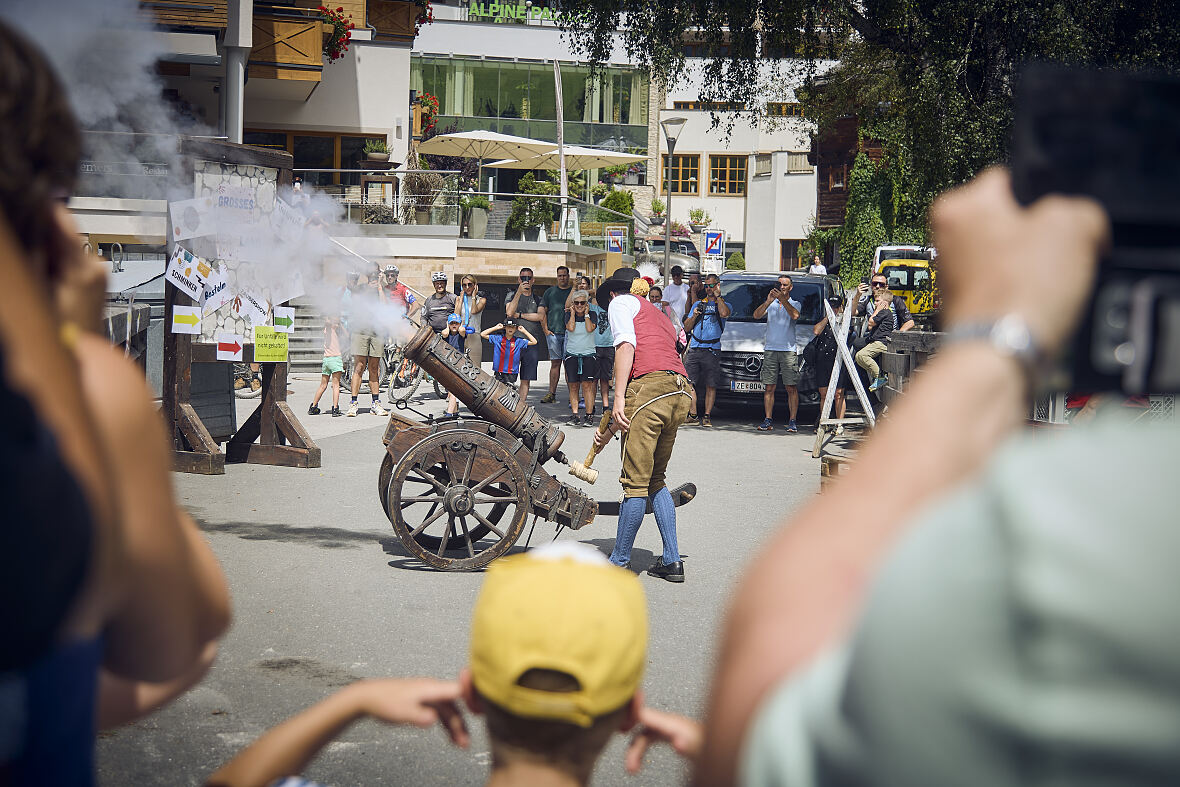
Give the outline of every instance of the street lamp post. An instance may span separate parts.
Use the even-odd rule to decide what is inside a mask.
[[[663,284],[666,289],[670,279],[670,230],[672,221],[671,204],[672,191],[671,176],[671,167],[675,145],[686,121],[684,117],[671,117],[664,120],[660,124],[663,130],[668,149],[668,164],[665,169],[667,189],[665,195],[666,200],[665,243]]]

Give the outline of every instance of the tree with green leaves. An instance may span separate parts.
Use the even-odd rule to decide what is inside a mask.
[[[894,200],[899,217],[922,221],[933,197],[991,164],[1006,161],[1012,124],[1013,96],[1025,63],[1041,61],[1097,67],[1154,68],[1169,72],[1180,71],[1180,16],[1166,0],[909,0],[687,0],[677,3],[651,3],[640,0],[565,0],[563,22],[580,52],[595,63],[607,62],[617,29],[629,56],[650,70],[658,82],[673,83],[685,74],[684,42],[693,40],[706,52],[700,100],[745,104],[745,115],[757,115],[767,100],[778,100],[773,85],[795,85],[806,116],[816,122],[821,133],[839,116],[857,115],[863,133],[880,141],[895,189]],[[791,61],[768,59],[785,56],[798,58]]]

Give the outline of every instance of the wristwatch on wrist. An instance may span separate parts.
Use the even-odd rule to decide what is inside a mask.
[[[1002,355],[1018,361],[1024,371],[1026,378],[1031,382],[1038,367],[1045,358],[1037,346],[1024,318],[1017,314],[1011,313],[993,321],[973,321],[960,323],[951,327],[944,337],[942,346],[947,347],[970,342],[983,342]]]

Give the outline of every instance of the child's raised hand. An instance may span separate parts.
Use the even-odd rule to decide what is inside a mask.
[[[361,681],[349,688],[356,693],[362,708],[367,715],[392,724],[409,724],[424,728],[439,723],[455,745],[465,749],[469,743],[469,734],[457,702],[461,695],[459,682],[424,678],[408,679],[377,679]]]

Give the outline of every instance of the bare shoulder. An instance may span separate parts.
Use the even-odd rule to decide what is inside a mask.
[[[91,407],[92,414],[105,436],[120,436],[124,439],[140,440],[145,429],[154,427],[158,421],[152,396],[142,371],[137,365],[102,337],[87,334],[78,340],[77,353],[85,396]]]

